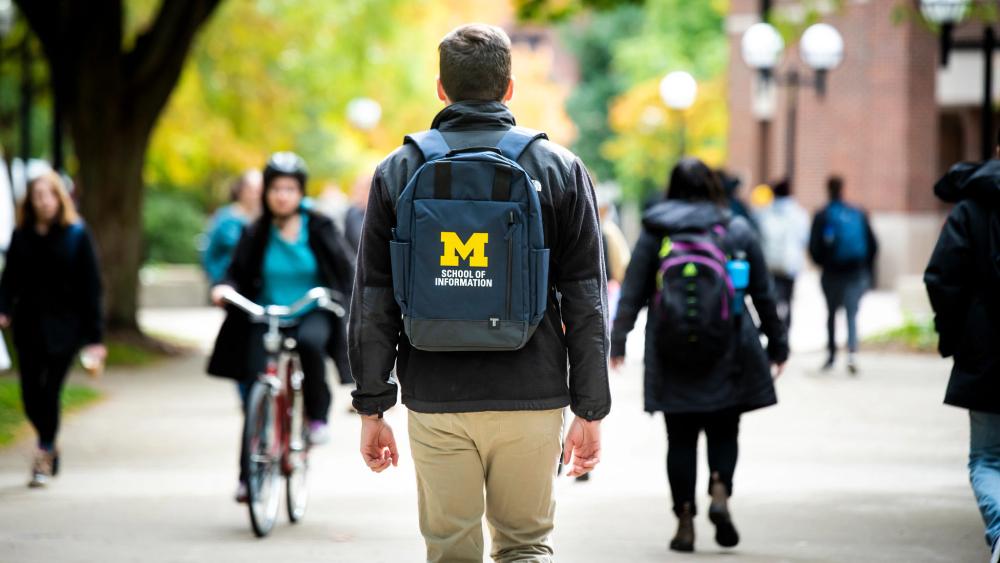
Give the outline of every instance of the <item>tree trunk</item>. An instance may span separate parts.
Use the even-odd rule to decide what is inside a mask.
[[[142,213],[143,191],[142,173],[148,137],[122,126],[96,133],[89,132],[86,128],[74,126],[72,132],[80,163],[81,211],[96,239],[103,276],[108,332],[135,332],[139,330],[136,316],[139,293],[139,270],[142,260]],[[98,144],[92,139],[102,139]]]

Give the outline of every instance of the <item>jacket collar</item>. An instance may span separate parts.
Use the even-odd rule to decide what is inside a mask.
[[[437,114],[432,123],[431,128],[443,131],[472,131],[495,130],[506,130],[516,125],[515,118],[508,108],[503,103],[494,101],[465,101],[454,103],[446,107]]]

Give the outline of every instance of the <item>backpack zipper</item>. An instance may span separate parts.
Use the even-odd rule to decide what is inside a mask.
[[[507,279],[505,305],[506,319],[510,321],[511,313],[512,289],[512,283],[513,249],[514,245],[513,236],[516,223],[515,213],[512,209],[508,214],[508,229],[504,239],[507,241]]]

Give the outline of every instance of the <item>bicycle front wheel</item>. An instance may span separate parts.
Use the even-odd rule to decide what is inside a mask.
[[[280,471],[280,442],[276,424],[276,409],[275,398],[270,387],[266,384],[258,381],[253,384],[247,403],[247,411],[243,436],[244,446],[243,450],[248,458],[243,465],[247,470],[248,504],[252,528],[257,537],[266,536],[274,526],[279,511],[281,478]]]
[[[290,522],[295,523],[302,519],[305,513],[308,500],[307,475],[308,465],[308,434],[304,413],[303,396],[301,386],[302,373],[297,371],[293,376],[293,382],[291,394],[290,423],[290,435],[288,453],[288,473],[286,479],[286,505]]]

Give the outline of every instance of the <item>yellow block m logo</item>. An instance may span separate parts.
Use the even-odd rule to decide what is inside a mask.
[[[441,232],[441,241],[445,247],[440,260],[440,266],[456,267],[460,265],[459,255],[462,260],[467,260],[470,267],[488,268],[488,259],[485,255],[485,247],[488,242],[488,233],[473,233],[465,243],[455,232]]]

